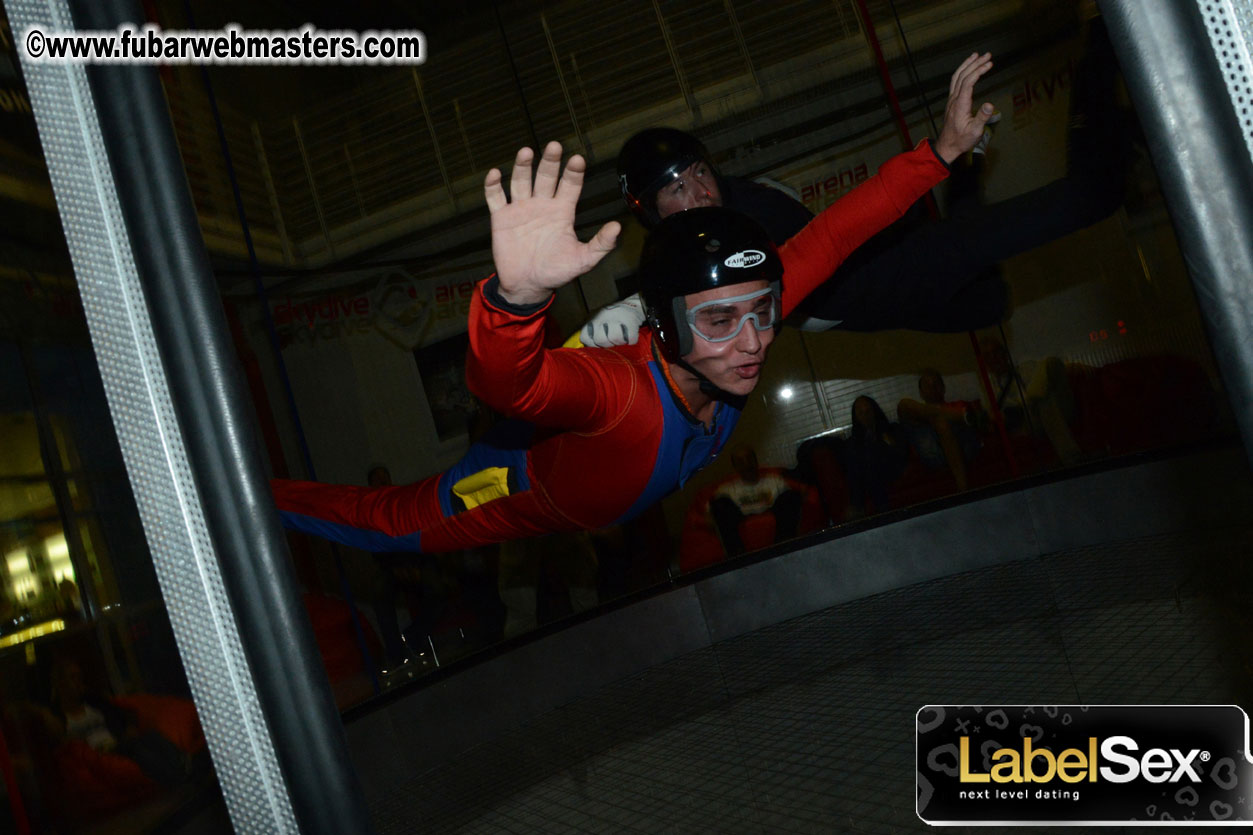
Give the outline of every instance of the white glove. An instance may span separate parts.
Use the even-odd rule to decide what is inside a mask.
[[[628,344],[635,345],[638,340],[639,330],[645,319],[642,301],[637,293],[601,309],[583,328],[580,333],[580,339],[584,346],[605,348]]]

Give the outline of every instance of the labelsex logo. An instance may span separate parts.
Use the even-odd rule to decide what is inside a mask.
[[[1249,720],[1237,705],[926,705],[917,712],[917,813],[924,822],[934,825],[970,824],[992,826],[1133,823],[1137,826],[1198,825],[1249,826],[1253,821],[1253,756],[1249,755]]]
[[[1177,749],[1151,748],[1140,757],[1133,757],[1125,753],[1139,751],[1139,744],[1131,737],[1119,735],[1107,738],[1101,743],[1099,756],[1097,737],[1089,737],[1087,752],[1070,747],[1056,755],[1046,749],[1033,749],[1031,738],[1024,739],[1022,754],[1010,748],[1000,748],[990,758],[997,763],[988,774],[972,771],[969,764],[969,737],[960,737],[960,782],[1050,782],[1055,776],[1066,782],[1097,781],[1098,777],[1117,783],[1128,783],[1142,776],[1150,783],[1177,782],[1185,777],[1192,782],[1200,782],[1201,778],[1193,767],[1193,760],[1209,761],[1209,753],[1195,748],[1185,753]],[[1098,765],[1101,758],[1111,761],[1118,767]],[[1040,771],[1036,770],[1035,760],[1042,760]]]

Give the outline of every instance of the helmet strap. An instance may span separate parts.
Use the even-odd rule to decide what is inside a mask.
[[[691,405],[683,395],[669,370],[668,365],[672,363],[681,367],[693,375],[697,380],[700,391],[714,400],[726,403],[734,408],[742,411],[748,402],[745,396],[733,394],[719,388],[692,366],[682,359],[673,361],[667,360],[660,350],[659,340],[654,339],[651,347],[654,359],[660,364],[671,395],[692,421],[697,420]]]
[[[681,358],[675,363],[697,378],[699,386],[701,392],[715,400],[725,403],[739,410],[743,410],[747,403],[747,396],[739,395],[728,392],[718,387],[698,370]]]

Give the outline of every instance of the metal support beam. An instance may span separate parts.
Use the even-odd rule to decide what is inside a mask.
[[[1203,15],[1231,14],[1232,2],[1199,3],[1194,0],[1104,0],[1100,4],[1131,95],[1142,124],[1214,352],[1249,458],[1253,462],[1253,232],[1253,164],[1235,104]]]
[[[23,67],[113,420],[172,625],[234,827],[240,832],[368,833],[372,829],[354,772],[349,763],[343,729],[294,580],[285,541],[262,468],[246,387],[242,382],[155,67],[32,63],[23,56]],[[14,31],[110,30],[145,21],[141,8],[127,0],[5,0]]]

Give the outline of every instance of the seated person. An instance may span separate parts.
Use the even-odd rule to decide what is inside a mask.
[[[796,450],[797,466],[791,473],[793,477],[817,490],[825,525],[837,524],[844,520],[847,509],[847,480],[844,475],[844,468],[840,459],[842,454],[839,448],[844,441],[836,435],[825,434],[809,438],[801,442]]]
[[[60,659],[53,665],[52,678],[53,715],[67,742],[81,742],[98,754],[110,754],[131,760],[144,775],[159,785],[171,787],[184,781],[189,773],[188,760],[174,743],[155,730],[140,731],[136,715],[106,697],[89,691],[80,665],[73,659]]]
[[[49,673],[49,703],[23,701],[13,705],[11,714],[29,735],[28,750],[41,752],[29,761],[39,788],[37,792],[55,804],[46,810],[50,817],[71,824],[108,815],[144,802],[158,794],[162,788],[172,789],[193,777],[193,766],[208,763],[204,758],[192,759],[204,749],[204,738],[193,705],[185,698],[140,693],[115,698],[91,687],[78,660],[68,655],[53,659]]]
[[[898,417],[909,444],[918,454],[923,464],[934,470],[949,469],[960,491],[968,488],[967,466],[982,446],[975,426],[981,417],[981,410],[964,401],[946,402],[944,379],[936,369],[925,369],[920,376],[918,386],[922,401],[905,398],[898,404]]]
[[[804,488],[777,472],[761,472],[754,449],[746,445],[737,445],[731,452],[731,462],[737,474],[720,485],[709,502],[708,511],[714,522],[728,557],[743,553],[746,549],[740,534],[740,525],[747,517],[769,513],[775,516],[775,543],[781,542],[797,536],[803,502]]]
[[[1076,415],[1075,400],[1063,361],[1055,356],[1036,361],[1027,361],[1014,366],[1004,344],[998,339],[986,336],[981,342],[981,350],[992,378],[992,385],[1008,431],[1026,434],[1042,434],[1047,438],[1063,464],[1074,464],[1081,456],[1081,450],[1069,427]]]
[[[890,507],[889,488],[903,474],[908,458],[908,442],[900,426],[890,421],[877,402],[869,396],[861,395],[855,400],[852,409],[850,436],[839,445],[839,452],[848,485],[850,518],[864,515],[868,512],[882,512]]]

